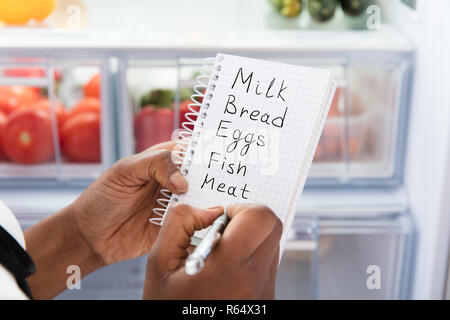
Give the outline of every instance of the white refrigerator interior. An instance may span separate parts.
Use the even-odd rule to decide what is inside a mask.
[[[26,228],[71,203],[91,181],[119,158],[139,151],[142,142],[135,133],[143,96],[151,90],[169,89],[174,91],[174,116],[165,120],[169,131],[180,126],[185,91],[189,92],[203,59],[219,52],[329,69],[334,72],[338,86],[297,212],[277,278],[276,298],[284,299],[442,299],[446,290],[449,244],[450,202],[450,91],[447,87],[450,76],[450,42],[443,38],[450,30],[450,23],[445,15],[450,9],[450,3],[445,0],[416,1],[415,10],[398,0],[381,0],[376,2],[383,15],[379,30],[367,30],[366,20],[344,19],[342,11],[337,11],[335,18],[325,25],[312,21],[304,11],[297,23],[277,17],[267,1],[223,1],[213,5],[207,0],[177,1],[134,1],[111,3],[105,0],[85,1],[87,16],[82,29],[68,30],[57,28],[0,28],[0,72],[12,67],[33,67],[45,69],[46,73],[33,79],[0,75],[0,85],[32,85],[48,91],[50,101],[60,100],[69,107],[79,99],[82,84],[94,74],[101,74],[101,159],[95,163],[77,164],[67,160],[55,144],[55,158],[48,164],[27,166],[0,161],[0,197],[18,217],[22,225]],[[104,268],[89,275],[81,281],[81,289],[65,290],[58,299],[141,299],[147,257],[142,257]],[[63,82],[57,83],[51,75],[56,71],[63,75]],[[203,8],[202,19],[193,19],[199,8]],[[58,139],[58,129],[54,124],[53,135]],[[168,132],[157,132],[162,137]]]
[[[450,189],[449,181],[450,175],[450,93],[446,85],[450,76],[450,63],[447,58],[450,53],[450,44],[443,37],[450,29],[450,22],[445,17],[450,7],[449,1],[437,0],[433,1],[417,1],[416,11],[411,10],[391,1],[383,1],[390,21],[411,40],[415,48],[415,71],[411,97],[408,146],[405,167],[405,187],[408,192],[408,199],[410,210],[416,221],[418,232],[412,297],[419,299],[440,299],[444,297],[446,281],[446,272],[449,250],[450,200],[448,196]]]

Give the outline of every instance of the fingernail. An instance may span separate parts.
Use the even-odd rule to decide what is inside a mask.
[[[206,210],[213,213],[219,212],[223,212],[223,210],[224,210],[222,206],[214,206],[216,207],[211,207],[204,210]]]
[[[177,171],[173,173],[169,178],[170,181],[177,190],[178,191],[183,192],[187,191],[188,187],[187,181],[186,180],[184,176],[178,171]]]

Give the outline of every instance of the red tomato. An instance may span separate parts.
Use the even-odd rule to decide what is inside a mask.
[[[170,141],[172,136],[174,120],[174,114],[173,109],[169,108],[161,108],[156,110],[155,114],[157,126],[157,135],[158,139],[157,143],[163,142],[166,141]]]
[[[173,129],[174,114],[172,109],[168,108],[156,108],[150,105],[143,108],[135,117],[135,123],[134,121],[135,128],[136,148],[136,152],[140,152],[155,144],[165,141],[170,141]]]
[[[4,151],[2,139],[3,135],[3,129],[6,123],[7,119],[6,115],[4,113],[0,112],[0,160],[4,160],[6,157]]]
[[[98,114],[100,113],[101,106],[100,104],[100,100],[96,98],[88,97],[80,100],[70,111],[70,116],[76,115],[82,113],[88,112],[92,112]]]
[[[4,86],[0,88],[0,111],[9,114],[20,106],[30,104],[39,99],[39,93],[35,90],[37,89],[32,87],[18,86]]]
[[[329,110],[328,117],[338,116],[342,114],[341,113],[338,107],[339,98],[341,89],[339,88],[337,88],[333,99]]]
[[[54,77],[55,81],[59,82],[60,81],[62,80],[62,72],[59,70],[54,70]]]
[[[326,122],[314,157],[314,161],[344,161],[345,152],[346,148],[343,143],[344,138],[342,129],[339,124],[334,123]],[[348,144],[348,155],[350,159],[354,159],[357,154],[358,149],[359,145],[359,141],[353,137],[349,137]]]
[[[9,92],[1,90],[1,86],[0,88],[0,111],[7,115],[19,107],[20,103],[20,101],[13,95]]]
[[[193,102],[190,100],[186,100],[181,102],[180,101],[179,114],[179,128],[183,128],[182,125],[182,123],[188,121],[188,119],[186,116],[186,114],[191,112],[191,111],[188,106]],[[201,107],[195,106],[193,106],[194,110],[198,111],[200,108]],[[197,118],[194,116],[189,116],[192,117],[190,118],[195,120]],[[189,126],[189,128],[192,128],[192,126]]]
[[[65,121],[67,117],[67,113],[65,108],[60,102],[56,102],[55,107],[55,114],[57,119],[58,125],[59,130],[61,130],[62,126]],[[23,108],[28,108],[39,109],[47,111],[50,113],[51,108],[49,99],[46,98],[38,100],[37,101]]]
[[[155,144],[157,139],[155,133],[157,125],[156,122],[156,115],[155,117],[156,109],[152,106],[147,106],[142,108],[138,114],[136,114],[134,121],[134,129],[135,139],[136,147],[135,145],[136,152],[140,152]]]
[[[20,101],[21,105],[25,105],[33,102],[39,99],[39,95],[34,87],[20,86],[10,86],[8,90]]]
[[[340,139],[342,136],[341,128],[339,124],[334,123],[326,122],[321,136],[319,142],[314,158],[314,160],[319,161],[343,161],[343,155],[341,149],[341,143]]]
[[[70,116],[64,124],[61,133],[61,145],[62,153],[69,161],[76,162],[101,162],[100,124],[100,118],[99,114],[93,113],[81,113],[76,115]]]
[[[25,164],[33,164],[45,162],[51,160],[54,155],[54,149],[51,119],[49,113],[43,110],[26,108],[17,110],[10,114],[3,130],[3,144],[5,152],[10,159],[15,162]]]
[[[83,89],[85,97],[91,97],[100,98],[100,87],[101,85],[100,74],[96,74],[85,84]]]

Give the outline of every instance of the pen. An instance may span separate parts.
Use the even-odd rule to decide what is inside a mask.
[[[205,260],[211,252],[217,243],[221,236],[229,220],[225,207],[224,213],[217,218],[213,223],[204,238],[200,242],[193,252],[188,257],[185,264],[185,268],[186,274],[190,275],[194,275],[198,273],[203,268]]]

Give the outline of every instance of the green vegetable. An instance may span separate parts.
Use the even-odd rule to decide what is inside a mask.
[[[269,0],[275,9],[277,11],[282,15],[289,18],[298,16],[301,13],[302,9],[302,0]]]
[[[179,100],[181,101],[190,100],[191,95],[194,94],[194,90],[191,88],[181,88],[179,92]]]
[[[315,20],[320,22],[324,22],[330,20],[334,15],[337,4],[337,0],[308,0],[308,10],[310,14],[311,17]]]
[[[197,71],[193,73],[191,77],[193,78],[191,79],[195,79],[199,76],[203,74],[199,71]]]
[[[361,14],[365,11],[369,4],[369,0],[341,0],[341,5],[344,12],[348,15],[353,16],[357,16]]]
[[[162,108],[168,107],[171,108],[173,104],[175,95],[173,90],[165,89],[155,89],[144,95],[141,99],[140,106],[143,107],[147,105],[153,105]]]
[[[283,0],[269,0],[269,1],[272,5],[277,11],[281,10],[281,9],[283,5]]]

